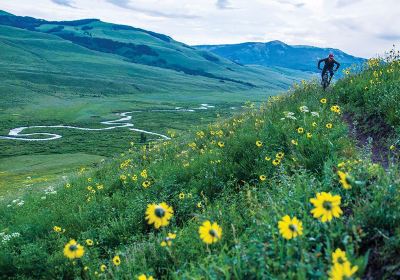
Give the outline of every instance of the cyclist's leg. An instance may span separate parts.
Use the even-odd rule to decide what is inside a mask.
[[[329,72],[330,75],[329,82],[330,83],[334,74],[333,69],[330,69]]]
[[[321,85],[324,81],[324,76],[327,70],[325,69],[323,69],[321,75]]]

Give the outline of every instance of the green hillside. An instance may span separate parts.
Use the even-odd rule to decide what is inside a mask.
[[[0,208],[0,269],[4,279],[154,279],[218,279],[395,279],[400,272],[399,259],[400,242],[399,155],[399,125],[397,112],[399,108],[400,62],[398,53],[385,60],[370,60],[362,73],[351,73],[324,93],[316,83],[297,85],[286,94],[270,98],[260,105],[248,102],[245,111],[194,130],[170,141],[155,142],[132,149],[92,170],[83,170],[59,184],[56,188],[19,197],[7,198]],[[393,128],[379,134],[378,128],[385,126]],[[378,142],[380,149],[374,149]]]
[[[87,128],[104,127],[99,122],[116,119],[116,113],[138,110],[133,122],[136,128],[166,135],[169,130],[184,131],[191,127],[208,123],[216,118],[217,114],[226,116],[235,112],[230,107],[239,108],[245,100],[259,101],[289,87],[293,82],[309,77],[307,73],[281,68],[245,67],[203,51],[199,51],[173,40],[167,36],[136,28],[111,24],[92,19],[66,22],[50,22],[27,17],[19,17],[2,12],[0,16],[0,85],[0,138],[9,135],[10,130],[18,127],[66,125]],[[45,185],[50,184],[55,175],[64,176],[81,167],[77,162],[63,166],[58,164],[58,159],[69,158],[75,154],[87,155],[84,162],[90,165],[97,163],[96,159],[112,156],[125,150],[129,142],[139,143],[144,137],[127,129],[118,129],[102,132],[61,129],[47,129],[33,128],[25,131],[31,133],[56,133],[63,136],[60,140],[44,142],[28,142],[5,139],[0,139],[0,194],[33,185],[27,178],[32,177]],[[4,168],[9,161],[18,161],[25,156],[31,156],[33,161],[38,161],[44,156],[48,156],[59,169],[49,173],[44,164],[41,171],[23,173]],[[195,114],[150,112],[156,110],[173,110],[178,107],[189,109],[200,107],[204,103],[211,104],[216,109],[198,110]]]

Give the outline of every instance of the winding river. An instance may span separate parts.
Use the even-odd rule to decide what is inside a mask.
[[[134,128],[134,124],[131,122],[132,118],[132,114],[136,113],[151,112],[194,112],[197,110],[206,110],[214,107],[207,104],[201,104],[201,106],[197,108],[191,109],[185,109],[178,107],[174,109],[139,111],[133,111],[120,113],[116,114],[121,117],[116,120],[104,121],[100,123],[108,127],[100,128],[87,128],[64,125],[42,126],[37,126],[21,127],[15,128],[10,130],[7,136],[0,136],[0,139],[14,140],[21,141],[49,141],[59,139],[63,136],[58,134],[45,132],[31,133],[23,133],[23,131],[27,129],[38,128],[59,128],[79,130],[86,131],[103,131],[110,130],[118,128],[126,128],[130,130],[159,137],[160,139],[169,140],[170,138],[165,135],[149,131]],[[35,137],[40,136],[40,139]],[[33,138],[31,137],[36,136]]]

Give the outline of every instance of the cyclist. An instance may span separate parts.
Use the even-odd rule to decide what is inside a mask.
[[[334,70],[335,72],[339,69],[340,65],[341,64],[334,59],[334,54],[331,53],[327,58],[319,60],[318,63],[318,69],[321,70],[320,66],[323,61],[324,63],[324,67],[323,67],[321,76],[323,80],[324,74],[327,72],[325,71],[329,71],[330,75],[329,84],[334,74]],[[335,65],[336,63],[336,68],[335,70],[333,69]]]

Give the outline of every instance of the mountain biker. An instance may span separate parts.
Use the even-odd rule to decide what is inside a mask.
[[[327,58],[319,60],[318,63],[318,69],[321,70],[320,66],[323,61],[324,63],[324,68],[323,66],[321,77],[323,78],[326,71],[329,71],[330,75],[330,77],[329,82],[330,82],[334,74],[334,71],[336,71],[339,69],[340,65],[334,58],[334,54],[331,53]],[[336,68],[335,70],[333,69],[335,65],[336,63]]]

